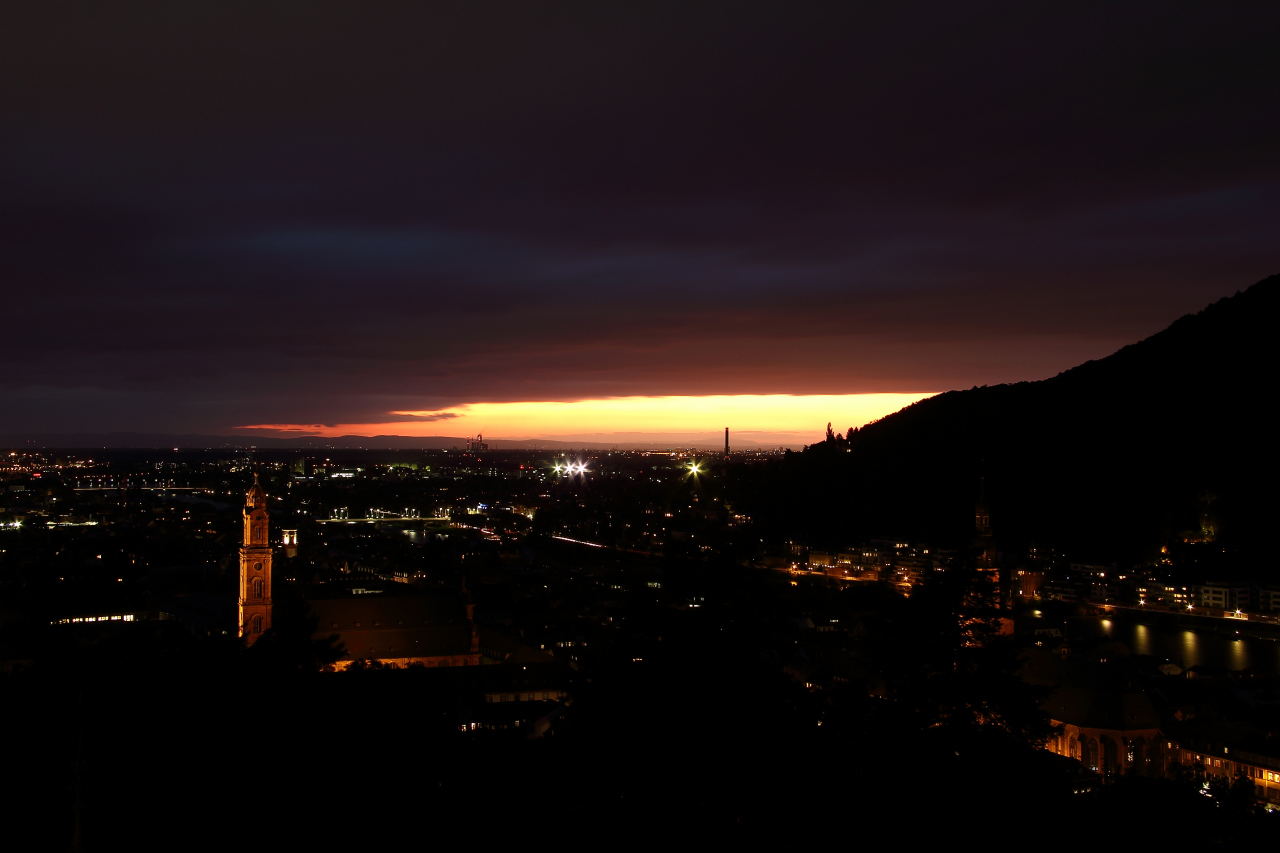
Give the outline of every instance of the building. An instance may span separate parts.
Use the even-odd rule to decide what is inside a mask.
[[[837,566],[845,570],[848,576],[862,580],[873,581],[880,580],[889,568],[890,560],[888,553],[881,549],[870,547],[864,547],[837,554]]]
[[[243,511],[243,543],[239,549],[240,561],[238,608],[238,634],[249,644],[256,642],[264,632],[272,628],[272,552],[268,539],[268,512],[266,508],[266,496],[255,473],[253,486],[246,495],[246,504]]]
[[[1186,587],[1177,587],[1162,581],[1149,580],[1136,583],[1134,588],[1138,595],[1140,603],[1146,605],[1157,605],[1168,608],[1184,610],[1191,601],[1190,594]]]
[[[470,452],[476,452],[487,451],[489,448],[487,443],[483,441],[483,434],[478,434],[474,439],[468,438],[467,441],[467,450]]]
[[[1258,604],[1257,609],[1262,612],[1272,612],[1280,610],[1280,588],[1265,586],[1258,590]]]
[[[823,569],[836,565],[835,555],[829,552],[810,551],[806,564],[812,569]]]
[[[428,667],[475,666],[481,664],[481,650],[471,604],[467,602],[465,591],[460,594],[413,595],[363,594],[308,602],[317,625],[313,639],[321,641],[336,636],[343,649],[343,654],[332,667],[336,672],[345,669],[357,661],[376,662],[385,667],[404,668],[415,665]]]
[[[1206,778],[1217,777],[1228,782],[1242,776],[1252,781],[1257,798],[1268,811],[1280,809],[1280,758],[1246,751],[1213,742],[1192,740],[1183,742],[1168,739],[1165,743],[1170,763],[1202,767]]]
[[[464,588],[459,594],[415,595],[387,595],[383,589],[367,594],[361,589],[341,598],[308,601],[309,608],[318,625],[312,639],[322,641],[336,636],[344,652],[332,668],[341,671],[357,661],[375,661],[389,667],[479,665],[481,654],[469,596]],[[272,550],[268,542],[267,498],[256,477],[247,495],[244,511],[244,540],[240,549],[239,634],[251,645],[272,627]],[[296,547],[296,531],[285,531],[285,548]]]
[[[1079,600],[1080,596],[1080,586],[1068,577],[1059,577],[1049,576],[1040,586],[1038,590],[1039,596],[1043,599],[1048,600],[1072,602]]]
[[[909,595],[912,588],[924,582],[927,576],[933,569],[933,562],[926,552],[913,551],[906,553],[900,552],[894,555],[892,569],[892,581],[897,588],[905,594]]]
[[[1045,575],[1043,571],[1020,567],[1013,572],[1013,583],[1014,595],[1023,600],[1033,600],[1040,597],[1040,591],[1045,581]]]
[[[1068,565],[1069,574],[1074,577],[1091,581],[1102,580],[1119,577],[1118,567],[1074,562]]]
[[[1250,587],[1245,584],[1233,582],[1219,582],[1211,581],[1192,588],[1194,604],[1198,607],[1209,609],[1218,609],[1226,611],[1250,610]]]
[[[836,555],[835,564],[827,569],[827,574],[832,577],[851,580],[870,581],[877,581],[881,579],[882,571],[887,564],[882,555],[876,551],[867,552],[862,550],[840,552]]]
[[[1167,749],[1160,733],[1161,721],[1146,694],[1140,691],[1108,693],[1080,686],[1063,685],[1054,692],[1043,708],[1060,732],[1045,745],[1052,752],[1079,760],[1088,769],[1102,775],[1104,779],[1114,779],[1132,771],[1140,775],[1162,776]]]

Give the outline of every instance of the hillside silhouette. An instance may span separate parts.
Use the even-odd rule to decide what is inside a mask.
[[[1034,545],[1042,555],[1051,549],[1076,559],[1149,563],[1162,557],[1161,547],[1179,553],[1181,565],[1256,577],[1270,545],[1276,517],[1276,459],[1270,405],[1276,375],[1275,334],[1280,276],[1272,276],[1105,358],[1086,363],[1046,380],[952,391],[927,399],[845,436],[837,434],[792,456],[758,485],[757,502],[786,533],[838,547],[873,537],[909,537],[959,548],[969,544],[981,476],[998,541],[1009,559],[1018,558]]]

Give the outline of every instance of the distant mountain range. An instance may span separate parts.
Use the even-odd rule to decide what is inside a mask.
[[[229,436],[222,435],[117,432],[111,433],[45,434],[19,434],[0,436],[0,446],[16,448],[24,447],[43,448],[87,448],[138,449],[171,448],[194,449],[244,449],[254,447],[268,449],[311,448],[360,449],[443,449],[466,446],[466,438],[443,436],[347,436],[322,438],[310,436],[281,438],[245,435]]]
[[[850,440],[825,441],[792,456],[758,498],[790,531],[837,547],[873,536],[910,537],[960,546],[969,542],[982,477],[997,539],[1012,559],[1034,547],[1092,560],[1157,561],[1163,547],[1178,555],[1180,564],[1245,575],[1271,572],[1279,581],[1274,544],[1277,516],[1274,406],[1280,276],[1273,276],[1104,359],[1089,362],[1045,380],[951,391],[922,401],[856,431]]]
[[[22,434],[0,435],[0,447],[10,449],[25,447],[43,449],[89,449],[93,448],[134,449],[178,448],[187,449],[245,449],[254,447],[265,449],[434,449],[465,448],[467,439],[463,437],[437,436],[401,436],[397,435],[322,437],[306,436],[282,438],[276,437],[118,432],[114,433],[47,434]],[[526,440],[485,439],[492,450],[582,450],[694,448],[713,451],[723,447],[723,434],[657,436],[648,441],[642,434],[624,434],[612,440],[606,435],[597,436],[595,440],[530,439]],[[772,441],[766,443],[734,435],[733,447],[747,449],[777,447]],[[771,436],[794,446],[801,446],[796,436]]]

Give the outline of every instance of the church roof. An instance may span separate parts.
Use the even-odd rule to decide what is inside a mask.
[[[327,638],[336,633],[345,653],[339,660],[364,660],[421,657],[445,657],[471,654],[471,631],[465,627],[444,628],[388,629],[357,629],[321,631],[315,635],[316,640]]]
[[[378,595],[353,595],[340,598],[310,600],[309,604],[313,613],[320,621],[320,630],[329,627],[351,628],[358,627],[439,627],[449,624],[469,625],[464,605],[458,597],[450,595],[406,595],[400,596]]]
[[[1145,692],[1131,690],[1115,693],[1104,692],[1071,685],[1064,685],[1056,690],[1043,707],[1052,719],[1084,728],[1096,728],[1123,731],[1158,729],[1162,722]]]
[[[310,608],[318,623],[315,638],[320,639],[337,634],[347,653],[339,660],[353,660],[400,657],[423,657],[465,655],[471,652],[472,626],[466,615],[465,605],[454,596],[363,596],[347,598],[309,601]]]

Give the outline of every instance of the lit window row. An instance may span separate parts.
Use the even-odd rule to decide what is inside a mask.
[[[62,624],[85,623],[119,621],[130,622],[135,621],[135,614],[120,614],[118,615],[111,615],[80,617],[72,617],[64,618],[50,623],[52,624]]]

